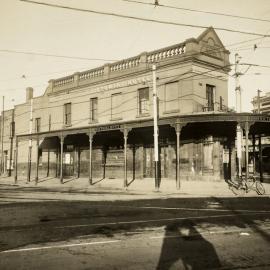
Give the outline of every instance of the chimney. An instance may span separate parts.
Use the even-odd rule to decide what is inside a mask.
[[[31,87],[27,87],[26,90],[26,102],[30,101],[33,97],[33,88]]]

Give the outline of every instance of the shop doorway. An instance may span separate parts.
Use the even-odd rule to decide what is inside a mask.
[[[74,176],[74,151],[70,152],[64,152],[63,157],[63,176],[66,177],[70,177]]]

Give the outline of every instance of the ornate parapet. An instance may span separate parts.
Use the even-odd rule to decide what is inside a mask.
[[[100,68],[92,69],[87,71],[81,72],[79,74],[79,81],[82,81],[94,78],[101,77],[104,75],[104,67],[102,67]]]
[[[185,54],[186,50],[186,46],[183,42],[183,44],[179,44],[168,47],[158,50],[153,51],[147,54],[147,62],[149,63],[153,63],[166,59],[179,56]]]
[[[78,86],[83,85],[89,84],[93,82],[100,81],[113,77],[120,76],[124,74],[131,73],[141,70],[145,70],[148,64],[160,62],[161,66],[163,61],[167,63],[169,60],[174,61],[183,56],[186,52],[186,47],[185,43],[181,43],[168,47],[157,50],[150,52],[144,52],[139,55],[119,61],[112,63],[108,63],[101,67],[81,72],[74,73],[73,75],[68,76],[53,80],[51,80],[50,89],[49,93],[56,92],[63,90],[67,90]]]
[[[72,75],[65,77],[58,79],[57,79],[53,81],[53,88],[57,87],[61,87],[68,84],[72,84],[74,81],[74,76]]]
[[[110,71],[111,73],[119,71],[121,71],[134,68],[135,67],[139,66],[140,62],[140,56],[135,56],[137,57],[134,57],[126,59],[116,62],[112,64],[110,64]]]

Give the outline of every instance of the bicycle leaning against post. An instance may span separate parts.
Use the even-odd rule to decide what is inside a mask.
[[[237,182],[235,181],[230,180],[227,182],[229,186],[229,189],[236,195],[243,195],[246,193],[247,193],[252,190],[257,192],[256,193],[259,195],[264,195],[265,193],[265,189],[263,185],[260,180],[259,180],[254,176],[249,176],[247,180],[246,181],[245,176],[239,176]]]

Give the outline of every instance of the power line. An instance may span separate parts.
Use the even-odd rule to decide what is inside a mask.
[[[12,77],[14,78],[9,77],[8,79],[0,80],[0,83],[10,81],[26,79],[36,77],[40,77],[49,75],[53,74],[57,74],[67,72],[72,72],[70,71],[76,72],[77,72],[78,69],[87,69],[87,67],[85,66],[81,67],[77,67],[75,71],[75,68],[55,71],[53,72],[42,73],[36,74],[26,75],[29,73],[25,72],[21,77]]]
[[[4,89],[0,89],[0,91],[13,91],[20,90],[23,88],[21,87],[19,88],[14,88]],[[33,87],[41,87],[49,85],[46,83],[41,84],[32,86]]]
[[[134,0],[121,0],[119,1],[134,3],[138,4],[147,5],[158,7],[166,8],[171,9],[182,10],[186,11],[199,13],[208,14],[214,15],[227,17],[244,19],[256,21],[266,22],[270,22],[270,20],[257,18],[254,17],[242,16],[232,14],[215,12],[200,10],[175,6],[160,4],[148,3],[140,1]]]
[[[254,38],[256,39],[251,39],[244,41],[234,43],[226,45],[225,46],[227,47],[231,47],[235,45],[245,43],[259,39],[262,39],[260,38]],[[224,52],[227,50],[225,49],[219,48],[215,48],[206,51],[203,53],[220,52]],[[245,50],[249,50],[253,48],[254,47],[250,47],[248,48],[244,47],[244,49],[240,49],[243,47],[239,47],[239,49],[237,48],[231,49],[234,51]],[[20,90],[23,88],[11,88],[3,90],[2,91],[13,91]],[[47,84],[45,82],[44,84],[36,85],[32,86],[35,87],[47,86]],[[188,55],[190,56],[194,56],[199,55],[202,53],[200,52],[196,53],[195,53]],[[47,73],[50,74],[56,74],[59,72],[53,72],[51,73]],[[170,75],[169,77],[171,77]],[[0,92],[1,90],[0,88]]]
[[[270,68],[270,66],[264,65],[255,64],[249,63],[241,63],[238,65],[246,65],[258,67],[266,68]]]
[[[207,98],[202,96],[192,93],[190,94],[189,94],[181,96],[178,98],[167,100],[163,99],[159,99],[160,103],[172,102],[178,100],[182,101],[193,100],[192,98],[184,98],[187,96],[196,96],[201,99],[204,100]],[[98,115],[100,115],[103,117],[111,116],[119,113],[112,113],[112,108],[109,108],[102,111],[98,111]],[[89,120],[89,116],[85,117],[76,119],[72,121],[72,125],[75,125],[87,120]],[[121,113],[125,113],[138,110],[138,106],[136,106],[130,107],[129,105],[128,109],[122,110],[121,109]],[[51,126],[59,124],[63,124],[63,120],[59,120],[61,121],[51,122]],[[134,100],[134,98],[129,98],[131,99],[127,99],[122,102],[121,105],[128,102],[132,100]],[[48,127],[49,123],[45,123],[45,124],[40,125],[40,127]],[[20,131],[20,135],[25,132],[29,132],[28,131],[27,129]],[[152,105],[151,101],[150,103],[149,101],[149,106]],[[3,137],[7,137],[10,135],[6,135]],[[6,122],[9,119],[5,119]],[[79,104],[77,103],[71,103],[74,104]],[[150,117],[151,117],[151,115],[147,116]],[[161,86],[160,84],[159,87]],[[82,103],[84,102],[79,102]],[[55,130],[50,130],[53,131]],[[45,132],[47,131],[42,131]]]
[[[224,48],[220,48],[221,47],[217,48],[211,49],[204,51],[204,53],[219,52],[224,52],[228,51]],[[252,39],[248,40],[235,43],[229,44],[228,43],[227,47],[231,47],[231,46],[239,44],[244,43],[255,40],[260,39],[262,38],[254,38],[256,39]],[[8,89],[2,90],[0,88],[0,91],[12,91],[21,90],[21,88],[12,88]],[[201,54],[201,52],[196,52],[198,53],[193,53],[188,56],[192,57],[190,56],[196,56]],[[32,87],[37,87],[46,86],[48,85],[44,83],[44,84],[39,85],[35,85]]]
[[[204,75],[213,71],[225,68],[232,65],[224,65],[226,66],[216,68],[212,70],[210,70],[189,76],[190,77],[183,78],[183,81],[197,76]],[[110,110],[113,108],[106,108],[105,110],[98,112],[104,116],[108,116],[112,115],[112,111]],[[60,105],[43,107],[40,107],[34,110],[35,111],[41,110],[43,109],[47,109],[55,107],[63,107],[63,104]],[[73,121],[73,124],[77,124],[90,118],[89,117],[88,115],[86,118],[76,119],[77,120]],[[122,110],[122,114],[124,112],[128,112],[139,109],[137,107],[136,105],[133,109],[133,107],[130,108],[130,107],[126,110]],[[74,104],[79,104],[89,102],[89,100],[85,100],[87,101],[75,102],[71,103]],[[129,98],[131,99],[122,100],[124,101],[121,103],[126,103],[132,100],[134,100],[134,97]],[[129,94],[133,92],[137,92],[137,90],[130,91],[122,94]],[[14,114],[16,118],[21,115],[28,113],[30,112],[25,112],[23,113],[18,115]],[[63,123],[63,120],[60,121],[51,123],[54,124]],[[179,76],[185,75],[187,74],[181,74],[179,75],[174,77],[179,79]],[[157,86],[160,87],[168,82],[160,84]],[[110,96],[106,97],[100,98],[103,99],[110,98]],[[180,99],[183,100],[191,100],[189,99]],[[81,96],[75,97],[77,98],[82,96],[84,95],[79,95]],[[47,124],[43,125],[41,126],[47,126]],[[165,77],[161,79],[163,79],[168,78],[166,77]],[[88,97],[90,93],[87,93]],[[202,97],[200,97],[204,99],[206,98]],[[169,76],[169,77],[173,77],[173,76]],[[19,132],[23,132],[25,131],[21,131]],[[164,102],[163,99],[162,102]],[[5,121],[7,120],[6,118]]]
[[[73,56],[59,55],[53,54],[49,54],[33,52],[22,51],[12,50],[4,49],[0,49],[0,52],[13,53],[17,54],[34,55],[40,56],[53,57],[61,58],[74,59],[82,60],[93,61],[117,61],[119,60],[112,59],[94,58],[79,57]]]
[[[196,28],[206,29],[210,28],[208,26],[194,25],[190,24],[186,24],[168,21],[164,21],[139,17],[121,14],[106,12],[99,11],[87,9],[77,8],[73,7],[54,4],[35,1],[27,0],[20,0],[20,1],[28,3],[35,4],[52,7],[64,9],[69,10],[92,13],[95,14],[111,16],[123,18],[128,19],[144,21],[170,25],[180,26]],[[224,28],[215,27],[216,30],[224,31],[249,35],[253,35],[263,37],[270,37],[270,35],[266,35],[259,33],[251,32],[247,32],[243,31]]]
[[[231,66],[232,65],[227,65],[225,66],[219,67],[211,70],[207,70],[207,71],[194,74],[191,75],[187,77],[185,77],[180,81],[185,81],[198,76],[203,75]],[[36,108],[34,108],[34,112],[54,108],[63,107],[63,104],[59,105],[55,105],[47,106]],[[172,78],[172,81],[181,79],[179,78],[188,74],[187,73],[183,73],[183,74],[167,76],[160,79],[164,80],[167,79]],[[86,96],[90,98],[91,96],[95,98],[96,94],[100,93],[100,90],[95,92],[83,94],[72,98],[79,98],[84,97]],[[89,99],[77,102],[72,102],[73,105],[78,104],[88,103]],[[132,91],[126,92],[122,92],[122,95],[128,95],[137,92],[137,89]],[[112,97],[110,96],[106,96],[104,97],[99,97],[99,101],[105,99],[109,99]],[[164,83],[158,84],[158,87],[165,85],[165,84],[170,82],[171,81],[167,81]],[[64,100],[70,101],[70,97],[62,99],[61,98],[61,102],[66,101]],[[16,117],[29,113],[28,111],[22,113],[18,115],[16,115]],[[122,87],[117,87],[117,91],[123,88],[125,88],[128,86],[120,86]],[[220,79],[220,77],[218,77],[214,76],[214,78]],[[51,103],[56,103],[59,101],[54,101]],[[135,98],[133,97],[130,99],[132,100]],[[108,109],[104,110],[107,111]],[[201,79],[203,78],[198,78]]]
[[[66,69],[68,70],[64,70],[52,72],[40,74],[36,74],[28,76],[26,76],[26,78],[31,77],[36,77],[43,76],[51,74],[56,74],[68,71],[71,71],[75,69]],[[250,39],[225,45],[223,46],[226,47],[231,47],[235,45],[246,43],[257,40],[262,39],[260,38],[252,38],[254,39]],[[226,50],[227,49],[219,48],[213,48],[215,49],[210,49],[206,51],[204,51],[204,53],[219,52],[225,52]],[[245,48],[253,48],[254,45],[251,46],[253,47],[249,47],[252,45],[247,45],[244,47],[234,48],[231,50],[237,51],[240,49]],[[0,82],[9,81],[17,79],[21,79],[22,78],[15,77],[14,78],[10,78],[5,80],[1,80]],[[195,56],[200,54],[202,53],[194,53],[189,56]],[[78,69],[87,68],[85,67],[81,67]],[[269,48],[267,47],[258,47],[261,48]],[[15,89],[10,89],[13,90],[17,90]],[[18,88],[16,89],[20,89],[22,88]],[[53,55],[49,55],[52,56],[53,58]],[[105,58],[104,61],[106,60]],[[113,61],[115,60],[110,60]],[[118,61],[117,59],[116,61]]]
[[[212,72],[218,70],[231,66],[232,65],[226,65],[221,67],[215,68],[211,70],[207,70],[207,71],[194,74],[188,77],[184,77],[181,81],[185,81],[198,76],[207,74]],[[186,73],[183,73],[178,75],[174,75],[163,77],[162,76],[162,80],[172,78],[171,82],[172,81],[179,80],[180,78],[181,77],[186,75],[190,72]],[[44,107],[34,108],[34,112],[46,109],[61,107],[63,107],[63,104],[59,105],[45,106]],[[97,92],[88,93],[77,96],[75,97],[78,98],[86,96],[91,97],[89,96],[94,96],[99,93],[99,91],[95,91]],[[89,99],[78,102],[72,102],[73,105],[78,104],[88,103]],[[29,113],[29,111],[25,111],[25,112],[19,114],[15,114],[15,117],[19,117],[21,116]],[[122,95],[126,95],[137,92],[137,89],[132,91],[122,93]],[[171,81],[167,81],[164,83],[158,84],[158,87],[160,87]],[[29,104],[20,104],[16,106],[24,106],[29,107]],[[99,100],[111,98],[111,96],[106,96],[108,97],[99,98]],[[128,86],[117,87],[118,90],[125,88]],[[70,97],[66,98],[60,100],[64,101],[66,100],[70,101]],[[210,78],[215,78],[220,79],[220,77],[218,76],[214,76]],[[110,110],[110,108],[103,111],[105,112],[109,110]],[[206,78],[197,78],[201,80]],[[131,100],[134,99],[132,96]],[[57,102],[59,101],[55,101],[53,102]]]
[[[224,45],[226,47],[231,47],[235,45],[246,43],[257,40],[261,40],[264,38],[258,37],[260,38],[256,37],[258,38],[254,38],[242,41]],[[225,52],[226,50],[227,49],[219,48],[215,48],[206,51],[203,53],[220,52]],[[61,71],[46,73],[47,74],[54,74],[61,73],[61,72],[73,70],[74,69],[68,69],[70,70],[65,70]],[[237,51],[240,49],[240,50],[249,50],[248,48],[242,49],[242,47],[239,47],[239,49],[234,48],[231,50],[235,50]],[[200,51],[199,53],[195,53],[190,55],[191,56],[195,56],[201,54]],[[21,90],[21,88],[14,88],[12,89],[5,89],[8,90]],[[46,74],[38,74],[36,75],[29,76],[31,77],[44,75]],[[17,79],[19,78],[12,78],[14,79],[3,80],[1,81],[5,81]],[[35,85],[38,86],[43,86],[48,84],[43,84],[41,85]],[[55,57],[59,57],[61,57],[62,56],[56,55],[55,56]],[[99,59],[102,60],[107,61],[109,60],[103,59]],[[55,55],[49,55],[52,57],[54,57],[54,56]],[[23,53],[27,53],[28,52],[24,52],[20,51]],[[67,57],[71,58],[70,56]],[[115,60],[110,60],[113,61]],[[250,46],[249,44],[248,46]],[[252,46],[254,46],[253,44]]]

